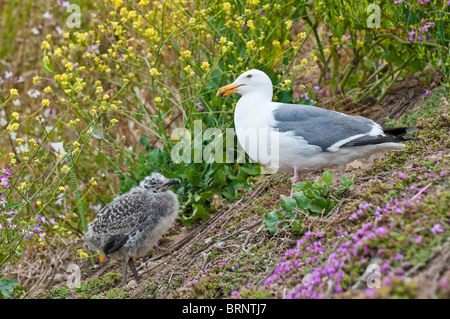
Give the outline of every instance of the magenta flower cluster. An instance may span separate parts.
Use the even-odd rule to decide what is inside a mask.
[[[25,226],[20,227],[21,222],[18,221],[19,216],[17,215],[17,211],[9,211],[2,214],[4,218],[2,218],[2,223],[0,223],[0,237],[7,238],[13,236],[23,236],[24,239],[30,239],[34,234],[38,234],[43,232],[43,227],[40,222],[40,214],[36,219],[37,223],[25,227]],[[6,236],[4,236],[3,232],[6,232]],[[6,244],[8,242],[2,242],[2,244]],[[4,220],[7,223],[3,223]],[[8,241],[8,239],[5,240]]]
[[[409,207],[420,202],[427,193],[427,189],[414,183],[405,188],[401,195],[397,197],[392,197],[383,205],[374,207],[366,203],[360,204],[356,212],[348,218],[351,222],[359,220],[359,224],[355,223],[356,228],[352,228],[352,232],[343,231],[341,224],[330,236],[323,232],[306,232],[302,239],[298,241],[295,247],[287,251],[271,276],[264,281],[262,289],[268,291],[279,291],[284,287],[292,287],[285,294],[285,298],[328,298],[352,287],[360,278],[365,269],[376,260],[380,268],[382,286],[389,286],[393,279],[403,280],[405,272],[412,266],[409,262],[404,260],[405,254],[401,251],[396,252],[380,243],[393,241],[394,236],[405,229],[405,220],[401,216],[410,211]],[[414,235],[410,237],[411,245],[424,245],[423,238],[431,236],[435,236],[446,231],[445,221],[439,220],[432,220],[422,221],[418,219],[413,222],[417,227]],[[438,172],[424,166],[409,166],[407,172],[394,173],[401,183],[407,183],[411,177],[422,182],[443,178],[447,175],[447,171],[442,170]],[[365,289],[366,296],[370,298],[375,296],[375,289]],[[359,269],[361,273],[355,273],[355,269]],[[442,152],[438,152],[441,157],[445,156]],[[323,240],[328,237],[333,239]]]
[[[12,235],[22,236],[26,239],[32,237],[34,234],[42,232],[43,228],[40,223],[41,221],[41,217],[39,214],[36,219],[37,224],[31,225],[26,227],[24,226],[18,226],[23,223],[17,221],[18,217],[17,215],[17,211],[5,211],[6,205],[8,202],[8,200],[1,191],[5,190],[10,188],[10,183],[11,169],[7,168],[3,165],[0,171],[0,210],[1,214],[0,231],[0,236],[4,238],[10,237]],[[7,236],[3,236],[3,232],[7,232]],[[6,242],[2,242],[2,244],[6,244]]]
[[[431,40],[431,35],[427,34],[429,31],[429,29],[435,26],[435,22],[428,22],[418,28],[413,28],[409,34],[409,38],[410,42],[416,42],[417,39],[419,42],[423,42],[425,40]]]
[[[7,168],[3,165],[0,171],[0,206],[1,208],[5,208],[5,207],[8,202],[7,198],[1,193],[2,190],[11,188],[10,187],[10,183],[9,179],[11,175],[11,169]]]

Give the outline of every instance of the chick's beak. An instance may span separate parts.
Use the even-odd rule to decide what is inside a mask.
[[[232,93],[236,92],[237,88],[244,85],[245,84],[233,85],[235,84],[232,84],[221,87],[217,92],[217,95],[215,96],[224,97]]]
[[[177,179],[169,179],[168,181],[159,186],[159,188],[167,188],[174,185],[182,183],[181,182],[181,181]]]

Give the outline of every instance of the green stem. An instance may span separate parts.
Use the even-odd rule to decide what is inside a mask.
[[[70,157],[66,156],[66,162],[70,165],[71,165],[70,176],[76,199],[77,203],[77,206],[80,218],[83,231],[85,234],[88,230],[87,222],[84,208],[79,190],[79,187],[76,175],[73,169],[73,164],[70,164],[71,162]],[[91,250],[90,253],[90,257],[91,263],[94,267],[95,263],[94,254]],[[70,154],[70,152],[69,148],[65,151]]]

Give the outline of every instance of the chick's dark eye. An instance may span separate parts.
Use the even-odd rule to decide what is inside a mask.
[[[248,79],[252,78],[252,75],[250,74],[248,75],[247,76]]]

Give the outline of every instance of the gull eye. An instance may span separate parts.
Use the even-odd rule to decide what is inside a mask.
[[[247,76],[248,79],[252,78],[252,75],[250,74],[248,75]]]

